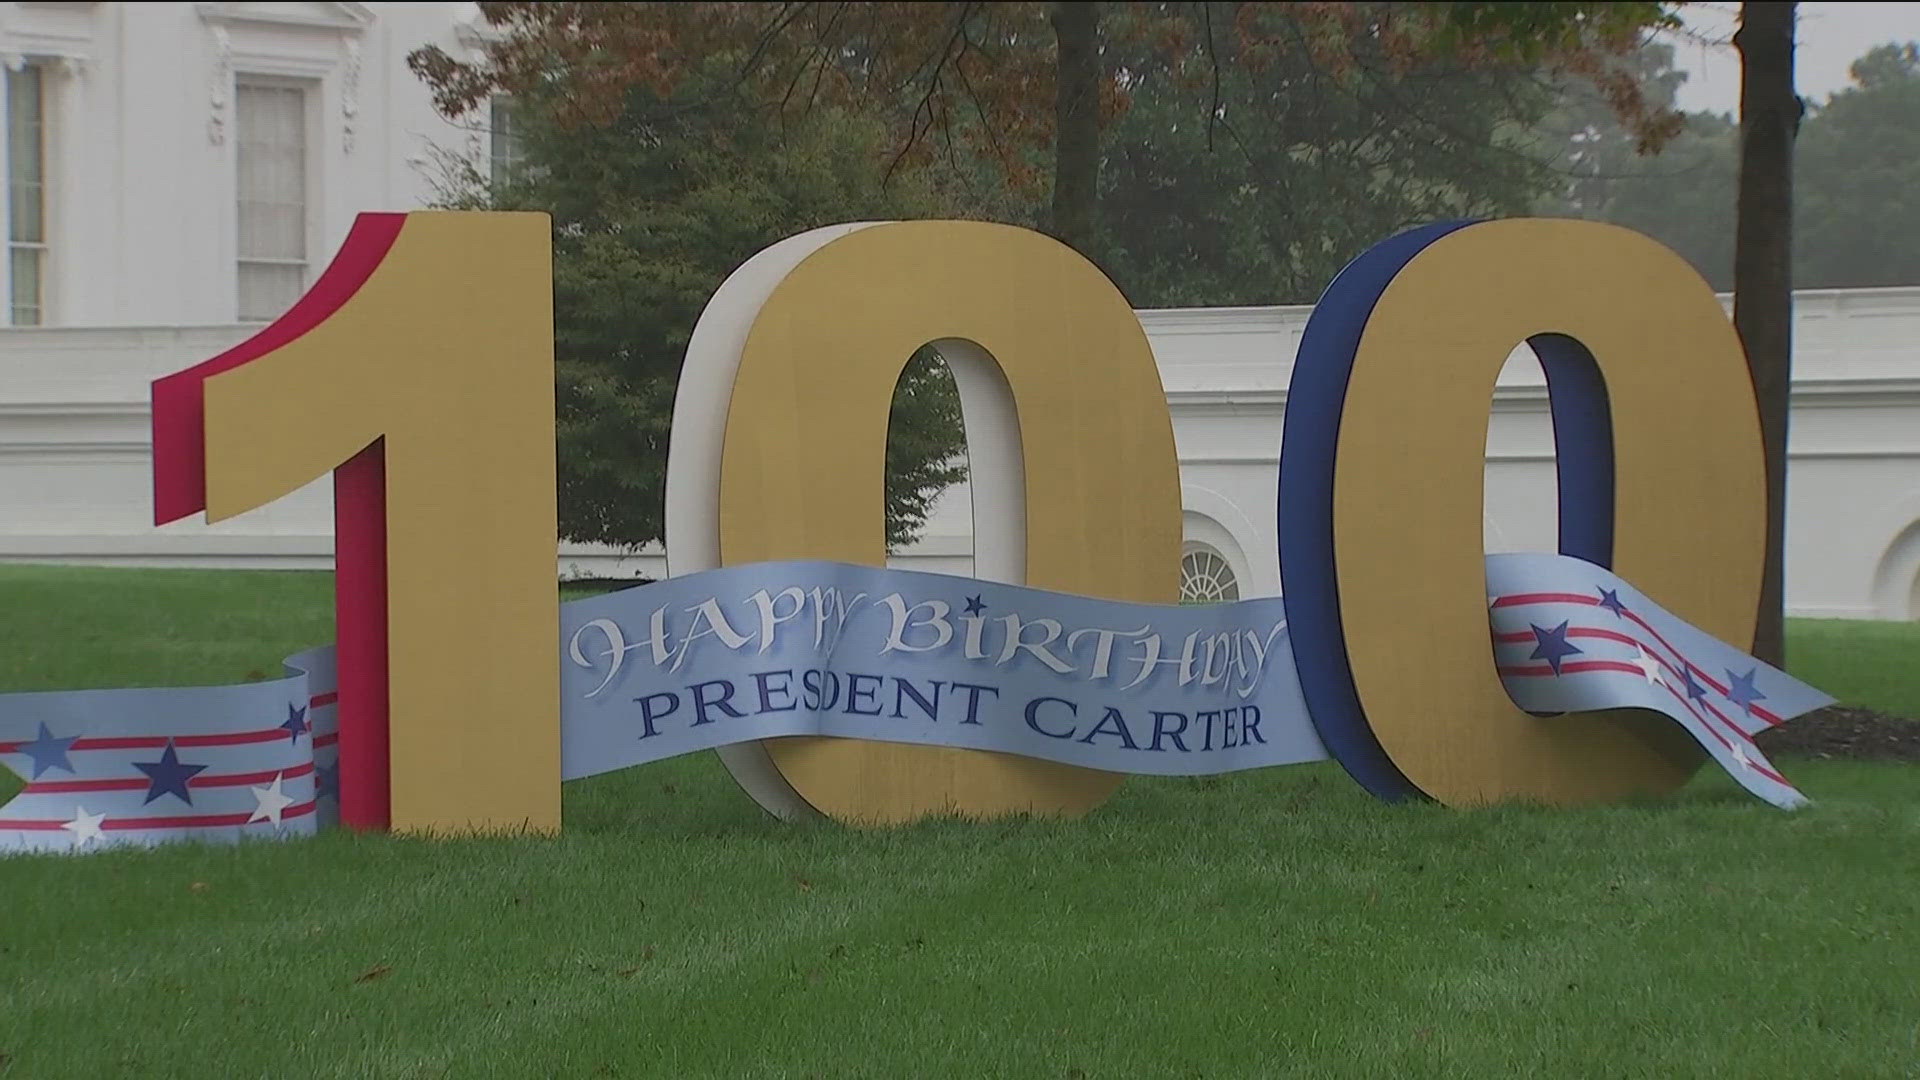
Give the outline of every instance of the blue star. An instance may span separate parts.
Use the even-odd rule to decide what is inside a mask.
[[[188,781],[208,766],[183,764],[178,759],[173,742],[170,738],[158,763],[132,763],[149,777],[150,787],[143,804],[149,804],[165,794],[174,794],[191,806],[191,798],[188,792]]]
[[[1729,682],[1728,698],[1735,704],[1741,707],[1746,714],[1752,715],[1752,702],[1766,699],[1767,695],[1758,691],[1754,684],[1757,673],[1756,667],[1743,676],[1734,674],[1731,670],[1727,671]]]
[[[965,613],[972,616],[980,615],[984,610],[986,606],[983,602],[980,595],[974,595],[968,599],[964,607]]]
[[[288,718],[279,727],[288,731],[290,743],[296,743],[299,735],[307,733],[309,729],[305,716],[307,709],[288,704]]]
[[[75,772],[68,758],[68,753],[81,736],[59,738],[53,737],[45,723],[40,722],[35,740],[20,744],[17,751],[27,754],[32,760],[32,778],[37,780],[48,768],[58,768],[71,774]]]
[[[1706,698],[1706,691],[1692,676],[1691,667],[1683,662],[1681,666],[1681,671],[1686,697],[1691,700],[1700,700]]]
[[[1616,590],[1600,589],[1600,600],[1598,606],[1611,612],[1617,617],[1624,616],[1624,608],[1618,597]]]
[[[337,764],[333,766],[315,766],[316,784],[315,789],[316,797],[338,799],[338,780],[339,768]]]
[[[1582,649],[1572,645],[1567,639],[1569,621],[1563,621],[1559,626],[1552,629],[1543,628],[1536,624],[1530,624],[1538,645],[1529,659],[1546,659],[1557,677],[1561,672],[1562,661],[1566,656],[1583,653]]]

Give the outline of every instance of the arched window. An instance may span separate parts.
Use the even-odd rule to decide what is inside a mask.
[[[1182,557],[1180,598],[1181,604],[1204,604],[1239,600],[1239,588],[1236,576],[1230,564],[1216,549],[1204,544],[1189,541]]]

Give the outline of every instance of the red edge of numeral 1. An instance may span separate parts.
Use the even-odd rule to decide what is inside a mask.
[[[340,820],[356,829],[385,830],[390,823],[384,446],[378,440],[335,469],[335,611],[338,646]],[[157,527],[206,509],[203,385],[205,380],[271,353],[324,323],[364,285],[387,255],[406,221],[405,213],[361,213],[337,255],[317,281],[288,312],[245,341],[207,361],[152,383],[154,518]]]

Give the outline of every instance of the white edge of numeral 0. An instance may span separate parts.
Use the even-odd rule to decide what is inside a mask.
[[[664,498],[666,558],[670,578],[721,567],[719,511],[721,467],[727,416],[745,342],[762,306],[786,275],[813,253],[837,239],[877,223],[852,223],[818,228],[767,247],[736,269],[709,300],[692,333],[678,381],[671,427]],[[818,812],[791,788],[758,741],[717,748],[716,753],[734,779],[762,808],[782,819],[817,816]]]
[[[669,577],[720,568],[719,491],[726,419],[745,341],[764,303],[789,272],[827,244],[880,221],[823,227],[780,241],[754,256],[730,275],[710,300],[693,330],[678,383],[670,435],[665,494],[665,540]],[[981,346],[961,338],[933,342],[952,374],[961,400],[968,453],[975,549],[974,574],[979,580],[1024,584],[1026,556],[1026,508],[1023,448],[1012,391],[997,361]],[[760,742],[718,747],[716,753],[740,787],[764,809],[780,818],[813,817],[819,813],[787,783]]]
[[[1025,584],[1026,550],[1026,497],[1024,471],[1024,448],[1013,394],[999,363],[987,350],[970,340],[949,338],[933,342],[955,381],[962,408],[968,460],[968,481],[971,492],[975,579],[1015,585]]]

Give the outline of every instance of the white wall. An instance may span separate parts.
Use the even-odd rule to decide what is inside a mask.
[[[157,565],[321,567],[330,563],[330,491],[324,483],[215,528],[188,521],[151,528],[147,395],[149,380],[212,356],[246,335],[247,327],[0,330],[0,533],[0,559]],[[1788,605],[1795,614],[1864,618],[1920,619],[1920,288],[1801,292],[1796,301],[1796,382],[1790,439]],[[1188,538],[1218,549],[1234,567],[1244,597],[1277,593],[1274,498],[1285,384],[1309,308],[1142,311],[1174,417]],[[1508,365],[1490,408],[1487,515],[1488,550],[1552,550],[1556,543],[1552,436],[1543,380],[1524,352]],[[896,562],[953,574],[971,572],[970,506],[963,485],[944,496],[922,541]],[[561,552],[560,566],[578,573],[657,576],[663,571],[657,552],[623,559],[601,549],[572,547]]]

